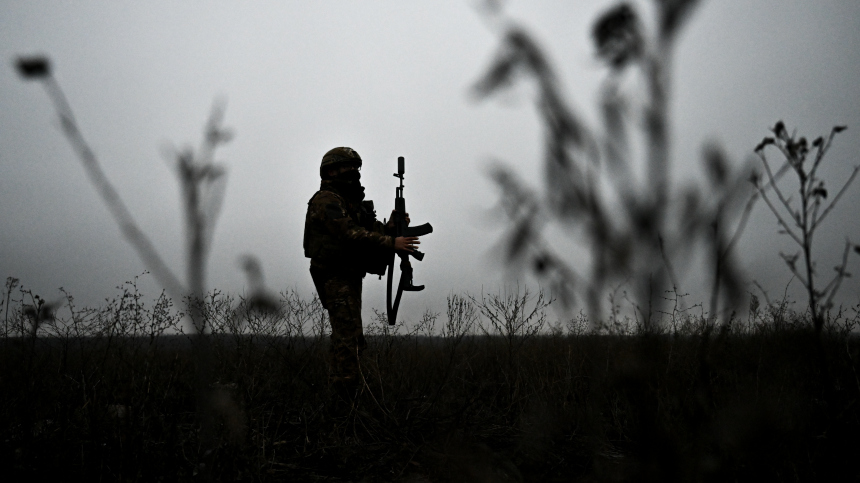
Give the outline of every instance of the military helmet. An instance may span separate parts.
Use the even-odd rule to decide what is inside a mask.
[[[362,159],[356,151],[348,147],[338,147],[330,150],[323,156],[320,168],[320,175],[323,176],[325,170],[329,167],[345,164],[349,164],[359,168],[362,166]]]

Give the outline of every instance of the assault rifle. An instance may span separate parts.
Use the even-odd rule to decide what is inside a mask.
[[[387,288],[387,313],[389,325],[395,325],[398,309],[403,291],[420,291],[424,289],[424,285],[415,286],[412,282],[413,270],[409,259],[410,255],[419,261],[423,260],[425,254],[416,249],[411,252],[399,254],[401,261],[400,266],[401,274],[395,298],[392,304],[392,294],[393,274],[395,258],[392,253],[388,267]],[[408,226],[406,215],[405,198],[403,197],[405,165],[404,157],[400,156],[398,160],[398,172],[393,175],[400,179],[400,186],[396,188],[395,207],[392,219],[394,226],[394,237],[402,236],[417,237],[432,233],[433,227],[428,223],[413,227]]]

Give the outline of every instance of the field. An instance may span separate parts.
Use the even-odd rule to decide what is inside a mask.
[[[854,458],[860,453],[858,408],[860,341],[850,333],[858,318],[834,317],[819,340],[805,317],[789,311],[786,304],[764,307],[748,319],[710,329],[696,316],[667,317],[660,332],[589,330],[583,317],[558,325],[545,325],[545,312],[530,295],[525,306],[541,309],[522,326],[495,327],[486,315],[487,301],[452,294],[445,314],[426,313],[410,333],[391,332],[377,321],[366,322],[369,346],[363,357],[364,390],[354,407],[334,412],[327,386],[327,322],[318,301],[284,292],[278,313],[255,313],[244,302],[214,293],[203,307],[214,333],[206,339],[212,355],[210,394],[215,420],[215,450],[202,452],[193,336],[167,334],[181,327],[181,314],[165,296],[148,305],[131,284],[122,295],[100,309],[77,309],[69,297],[70,316],[51,320],[35,306],[6,301],[6,337],[0,341],[0,423],[4,472],[19,480],[41,477],[61,481],[161,481],[165,480],[264,481],[847,481],[860,477]],[[37,337],[28,332],[37,318],[42,324]]]

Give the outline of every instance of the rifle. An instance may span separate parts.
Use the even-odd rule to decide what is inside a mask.
[[[395,325],[398,309],[403,291],[422,291],[425,285],[415,286],[412,282],[413,269],[409,260],[410,255],[419,261],[423,260],[425,254],[416,249],[409,253],[398,254],[401,259],[400,269],[401,274],[395,299],[392,305],[392,294],[393,274],[395,257],[393,253],[389,261],[387,283],[387,313],[389,325]],[[413,227],[408,226],[406,219],[405,197],[403,197],[405,165],[404,157],[400,156],[398,160],[398,172],[393,175],[400,179],[400,186],[396,188],[394,213],[392,219],[395,237],[406,236],[412,236],[417,237],[432,233],[433,229],[429,223]]]

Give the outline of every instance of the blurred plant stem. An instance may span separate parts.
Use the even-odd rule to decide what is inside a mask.
[[[671,60],[677,35],[698,2],[694,0],[655,1],[656,27],[650,32],[631,3],[622,2],[607,9],[595,21],[591,30],[598,58],[609,68],[600,89],[598,105],[604,126],[591,128],[567,102],[551,62],[532,35],[512,20],[501,18],[501,45],[489,68],[475,86],[475,93],[483,99],[525,78],[537,83],[536,107],[545,131],[544,186],[538,192],[523,184],[511,168],[498,162],[490,174],[502,192],[501,206],[510,220],[511,230],[505,244],[504,260],[512,267],[530,270],[552,290],[552,294],[569,311],[579,297],[583,298],[593,325],[603,320],[603,299],[607,288],[629,282],[632,286],[632,303],[646,330],[656,329],[665,302],[662,293],[679,289],[679,276],[692,272],[697,248],[705,253],[706,269],[712,276],[710,321],[734,311],[743,296],[740,271],[731,251],[744,227],[752,204],[744,208],[747,167],[734,169],[719,146],[706,145],[702,156],[709,182],[704,186],[672,184],[670,132]],[[560,253],[558,240],[546,236],[543,229],[553,223],[563,227],[583,250],[591,251],[586,272],[572,262],[580,255]],[[644,83],[644,100],[624,90],[632,78]],[[500,7],[486,8],[490,15],[501,17]],[[673,272],[678,267],[685,269],[683,274]],[[645,144],[635,150],[638,139]]]
[[[216,148],[232,139],[232,133],[223,127],[224,102],[216,102],[206,126],[203,141],[197,155],[189,148],[176,152],[177,171],[183,199],[186,247],[186,285],[181,282],[163,260],[146,234],[137,224],[115,188],[105,174],[95,154],[81,132],[69,102],[51,71],[50,61],[43,57],[18,58],[17,67],[22,77],[41,81],[59,117],[63,132],[77,154],[87,174],[125,237],[157,279],[174,298],[188,298],[191,323],[196,334],[195,346],[198,410],[201,421],[201,452],[204,458],[210,454],[214,446],[211,375],[212,358],[207,333],[206,319],[201,309],[205,292],[206,266],[215,221],[220,210],[224,189],[224,169],[213,161]]]

